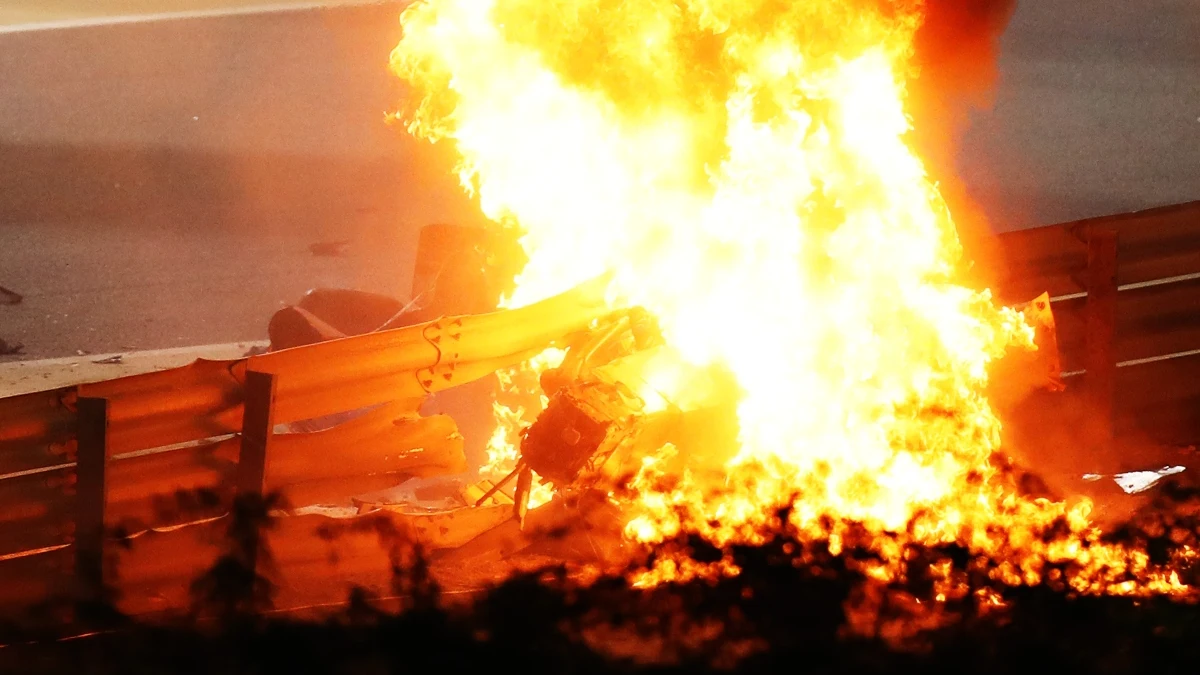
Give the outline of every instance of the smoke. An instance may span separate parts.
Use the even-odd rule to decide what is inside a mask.
[[[921,80],[945,103],[957,108],[968,107],[982,107],[990,105],[997,75],[998,43],[1016,8],[1016,0],[927,0],[925,20],[916,37],[915,46],[918,65],[922,68]]]
[[[915,146],[954,214],[967,256],[975,264],[969,271],[972,283],[993,287],[1001,277],[1002,261],[998,259],[991,227],[983,208],[970,195],[968,186],[958,177],[957,162],[973,113],[992,108],[999,77],[998,63],[1000,39],[1016,9],[1016,0],[926,0],[926,17],[916,36],[914,63],[919,73],[910,83],[908,107],[914,126],[912,137]]]

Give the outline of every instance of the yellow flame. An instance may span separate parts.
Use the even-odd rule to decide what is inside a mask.
[[[518,368],[504,370],[497,372],[502,399],[493,402],[493,410],[497,424],[486,446],[488,460],[480,470],[480,476],[494,480],[502,479],[515,469],[519,459],[520,431],[535,419],[537,414],[546,407],[548,400],[537,384],[537,376],[547,369],[559,365],[566,354],[563,350],[552,348],[543,352]],[[529,508],[535,508],[550,501],[554,494],[551,488],[540,481],[536,476],[530,493]]]
[[[415,3],[403,13],[404,38],[392,54],[392,69],[413,86],[413,104],[405,117],[412,134],[456,144],[463,186],[477,192],[486,215],[519,231],[529,259],[506,306],[521,307],[608,272],[612,307],[642,306],[655,314],[678,361],[730,371],[738,385],[739,444],[719,489],[689,474],[663,488],[657,459],[649,458],[634,484],[642,492],[626,534],[653,543],[684,529],[699,530],[717,542],[754,539],[779,503],[794,499],[793,524],[839,536],[817,523],[857,521],[879,531],[899,531],[916,518],[914,536],[924,541],[961,541],[991,552],[1014,544],[983,533],[992,522],[1044,524],[1069,515],[1075,536],[1062,545],[1099,550],[1085,518],[1063,505],[1017,500],[994,483],[989,459],[1000,444],[1000,424],[983,394],[989,363],[1014,346],[1032,348],[1033,332],[1019,312],[994,305],[990,295],[955,283],[961,252],[951,215],[906,139],[910,124],[903,108],[914,34],[921,21],[921,2],[728,0],[433,0]],[[512,413],[506,413],[492,450],[499,465],[513,460]],[[655,389],[683,380],[647,373]],[[1017,581],[1033,573],[1018,566],[1007,572]],[[1042,554],[1067,558],[1082,552],[1064,549]]]

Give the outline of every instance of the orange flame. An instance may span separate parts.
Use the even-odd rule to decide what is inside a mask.
[[[633,484],[640,492],[627,528],[628,537],[652,544],[683,530],[700,532],[718,544],[758,539],[782,503],[792,504],[792,526],[839,541],[845,523],[860,523],[874,531],[906,531],[921,542],[960,542],[982,552],[1019,551],[1002,573],[1017,584],[1037,576],[1041,559],[1070,559],[1084,562],[1079,584],[1092,590],[1133,591],[1112,581],[1128,570],[1146,568],[1144,555],[1100,544],[1086,517],[1088,506],[1022,500],[1007,491],[988,462],[1000,444],[1000,424],[984,396],[989,364],[1012,347],[1033,348],[1033,331],[1018,311],[994,305],[990,293],[956,284],[961,252],[955,226],[936,188],[906,141],[905,89],[922,2],[880,0],[789,2],[770,0],[429,0],[403,12],[404,38],[392,55],[392,69],[414,87],[414,105],[405,118],[412,133],[434,141],[450,139],[461,155],[460,178],[493,220],[518,229],[529,260],[505,306],[524,306],[607,272],[612,308],[641,305],[655,314],[677,361],[730,371],[738,385],[739,447],[725,468],[723,485],[689,474],[661,481],[661,457],[649,457]],[[493,463],[507,469],[514,457],[511,410],[493,442]],[[1035,533],[1065,519],[1070,536],[1042,545]],[[647,582],[684,575],[680,565],[645,576]],[[1178,587],[1178,580],[1160,577],[1160,589]]]

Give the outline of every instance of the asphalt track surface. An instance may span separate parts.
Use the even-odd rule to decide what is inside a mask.
[[[382,120],[404,94],[386,70],[387,53],[398,37],[398,4],[0,32],[0,285],[23,295],[21,304],[0,306],[0,339],[25,346],[12,360],[260,340],[271,313],[314,286],[351,286],[399,295],[407,294],[418,227],[436,221],[470,222],[478,216],[450,177],[451,160],[442,149],[419,146]],[[957,173],[998,230],[1200,199],[1200,7],[1192,0],[1048,2],[1024,1],[1001,40],[999,79],[992,107],[975,112],[957,155]],[[317,257],[308,247],[321,241],[347,241],[345,256]]]

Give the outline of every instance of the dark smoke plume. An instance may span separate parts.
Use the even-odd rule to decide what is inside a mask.
[[[998,43],[1016,8],[1016,0],[927,0],[925,20],[916,37],[916,53],[918,65],[923,69],[917,90],[939,97],[950,107],[989,106],[997,75]]]
[[[933,179],[937,181],[954,215],[968,258],[973,261],[972,280],[981,285],[994,286],[1002,262],[996,260],[991,239],[993,228],[958,176],[956,161],[969,126],[971,113],[991,108],[999,76],[998,62],[1001,37],[1016,9],[1016,0],[926,0],[926,19],[916,35],[914,60],[919,75],[910,82],[908,108],[913,119],[913,140]]]

